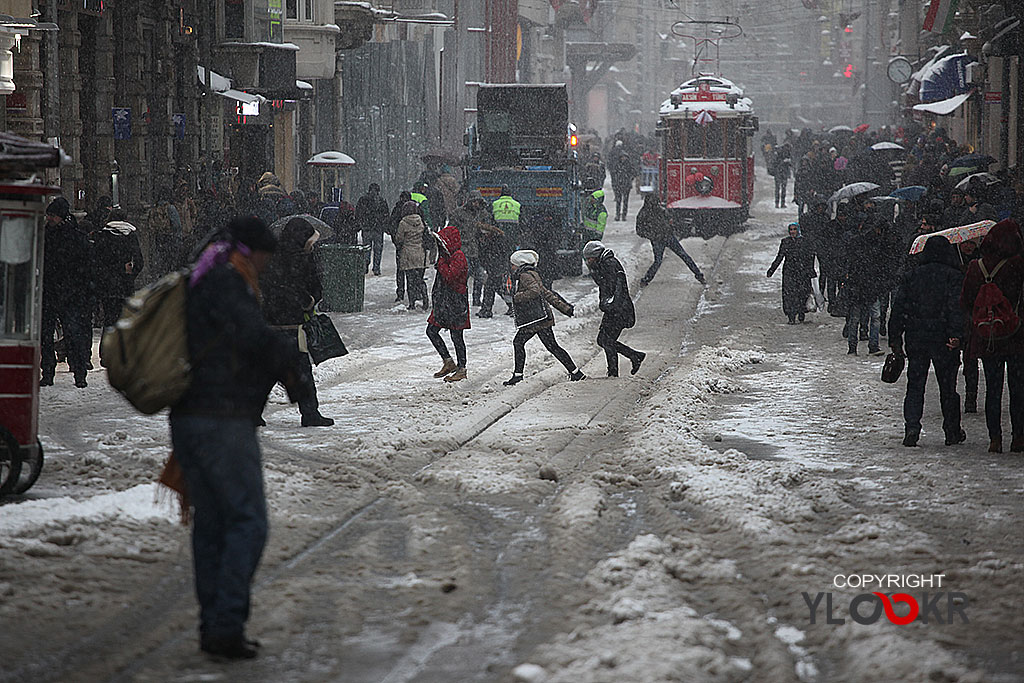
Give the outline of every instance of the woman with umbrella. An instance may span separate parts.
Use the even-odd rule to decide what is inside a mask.
[[[802,237],[798,223],[789,223],[788,228],[788,236],[781,241],[778,254],[766,273],[770,279],[781,264],[783,268],[782,292],[783,310],[787,317],[789,324],[796,324],[797,320],[801,322],[805,321],[806,303],[812,291],[811,281],[815,274],[813,266],[813,256],[806,240]]]

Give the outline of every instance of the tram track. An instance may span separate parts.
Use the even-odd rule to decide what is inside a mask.
[[[151,598],[141,611],[133,608],[116,619],[119,627],[101,628],[94,637],[85,639],[47,659],[46,673],[61,670],[55,677],[64,680],[85,680],[77,675],[86,672],[92,680],[128,681],[145,678],[152,665],[158,666],[194,636],[193,626],[185,624],[193,618],[176,608],[191,589],[190,567],[186,561],[179,561],[151,588]],[[484,406],[467,416],[460,429],[464,436],[445,445],[445,450],[426,462],[421,458],[395,465],[388,473],[414,486],[423,486],[421,476],[473,445],[508,417],[564,380],[562,369],[550,367],[531,377],[530,382],[488,399]],[[353,501],[346,512],[292,555],[271,566],[262,566],[260,579],[254,586],[254,594],[263,593],[302,572],[304,565],[318,562],[338,539],[367,533],[356,528],[382,509],[390,497],[375,490],[372,495]],[[557,504],[574,477],[585,468],[595,451],[579,459],[572,456],[588,438],[586,427],[610,418],[609,405],[640,406],[647,391],[630,385],[629,397],[623,402],[621,392],[608,394],[594,407],[587,425],[581,425],[581,431],[549,456],[548,460],[559,464],[560,480],[552,491],[537,505],[535,516],[547,515]],[[266,451],[272,452],[271,467],[277,467],[279,462],[297,466],[321,467],[335,463],[336,459],[305,451],[265,431],[263,437]],[[91,653],[117,651],[118,641],[130,633],[150,635],[142,639],[142,648],[111,668],[109,658],[90,667]],[[364,377],[370,371],[388,366],[389,360],[373,360],[334,375],[323,385],[325,389]],[[25,680],[20,673],[40,681],[38,667],[6,672],[0,679],[7,680],[7,673],[17,676],[8,680]],[[715,278],[720,258],[729,241],[725,239],[716,250],[709,278]],[[477,392],[489,379],[481,373],[480,378],[462,384],[471,392]],[[426,360],[435,356],[431,351],[406,355],[403,360]],[[698,297],[684,326],[695,320],[702,302]],[[653,382],[661,382],[673,369],[667,366]],[[291,407],[283,406],[267,413],[271,417]],[[647,290],[637,289],[634,299],[639,302]],[[592,320],[579,331],[588,330],[598,321]],[[602,354],[594,353],[588,356],[587,363]],[[514,567],[506,562],[505,571],[513,572]],[[499,604],[506,596],[499,594],[495,596]],[[437,634],[439,642],[448,636]]]

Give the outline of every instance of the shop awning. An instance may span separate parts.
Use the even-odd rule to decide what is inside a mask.
[[[926,112],[938,115],[949,115],[965,102],[970,96],[972,92],[967,92],[950,98],[934,102],[918,104],[913,106],[914,110]]]
[[[920,99],[926,102],[933,102],[952,98],[968,90],[966,72],[967,66],[975,60],[966,53],[944,56],[937,60],[926,69],[921,78]]]
[[[261,96],[229,88],[224,91],[218,91],[217,94],[243,103],[250,104],[263,101],[265,99]]]

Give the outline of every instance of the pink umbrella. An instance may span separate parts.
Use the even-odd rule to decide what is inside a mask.
[[[945,236],[953,245],[976,239],[983,238],[996,223],[991,220],[983,220],[978,222],[939,231],[918,236],[914,241],[910,249],[910,254],[920,253],[923,249],[926,241],[932,236]]]

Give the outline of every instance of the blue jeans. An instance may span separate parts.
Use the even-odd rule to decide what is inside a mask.
[[[372,267],[372,272],[376,275],[380,275],[380,267],[384,241],[384,235],[383,231],[368,231],[364,230],[362,233],[362,244],[371,246],[371,250],[366,255],[367,265]]]
[[[654,278],[662,263],[665,249],[667,248],[680,257],[694,275],[699,277],[701,273],[700,269],[688,254],[677,239],[673,236],[663,241],[654,239],[650,240],[654,257],[654,261],[641,280],[649,284]]]
[[[868,346],[871,351],[879,349],[880,302],[876,299],[870,302],[860,301],[851,301],[847,318],[849,348],[855,350],[858,345],[860,327],[868,327]]]
[[[265,544],[268,528],[260,452],[254,421],[250,418],[228,418],[173,414],[170,421],[173,449],[182,469],[194,514],[192,536],[196,591],[200,609],[200,632],[202,636],[230,638],[244,634],[244,627],[249,615],[251,583]]]

